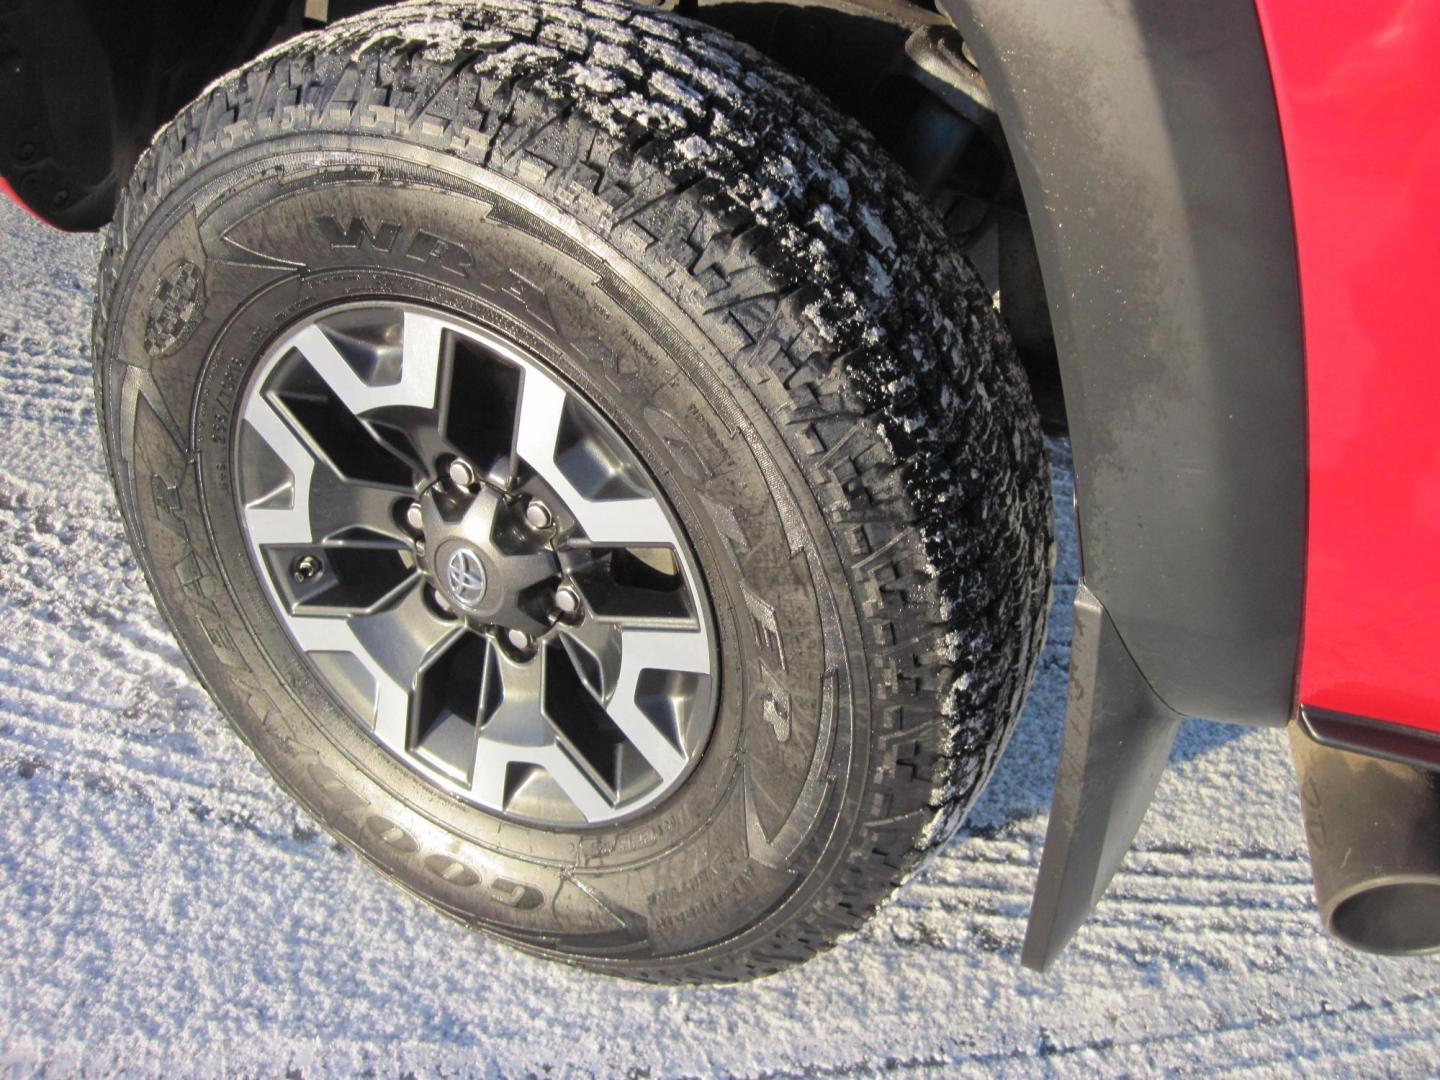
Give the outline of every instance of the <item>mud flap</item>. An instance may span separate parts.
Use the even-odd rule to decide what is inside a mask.
[[[1053,964],[1104,892],[1134,838],[1166,764],[1182,719],[1156,695],[1134,662],[1101,603],[1083,583],[1077,589],[1066,722],[1048,830],[1022,954],[1023,966],[1043,972]]]

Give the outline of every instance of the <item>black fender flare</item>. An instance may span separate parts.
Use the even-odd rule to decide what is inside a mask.
[[[1055,335],[1073,452],[1083,566],[1075,636],[1087,645],[1075,658],[1061,767],[1024,959],[1040,969],[1054,960],[1104,889],[1140,824],[1183,714],[1248,724],[1284,725],[1293,716],[1304,585],[1306,486],[1305,375],[1295,240],[1283,148],[1263,38],[1252,0],[1065,0],[939,0],[979,63],[999,114],[1030,215]]]
[[[1057,346],[1074,456],[1084,578],[1152,687],[1176,712],[1218,720],[1279,725],[1290,720],[1300,631],[1305,545],[1305,388],[1295,241],[1282,144],[1263,41],[1252,0],[1065,0],[940,0],[980,63],[1016,164],[1037,245]]]

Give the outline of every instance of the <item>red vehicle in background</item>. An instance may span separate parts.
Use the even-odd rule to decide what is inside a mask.
[[[527,949],[611,973],[664,981],[746,979],[805,959],[860,922],[957,827],[1005,745],[1043,640],[1052,544],[1041,428],[1070,436],[1082,551],[1064,749],[1023,960],[1049,967],[1103,893],[1147,809],[1183,716],[1290,729],[1323,920],[1342,941],[1382,953],[1440,949],[1440,646],[1432,624],[1440,605],[1440,393],[1427,300],[1440,284],[1430,249],[1440,233],[1440,9],[1423,2],[918,0],[405,3],[290,0],[208,6],[174,0],[123,13],[97,1],[17,2],[0,11],[0,170],[6,193],[58,228],[108,229],[94,332],[100,412],[122,513],[158,601],[205,685],[276,777],[335,834],[434,906]]]

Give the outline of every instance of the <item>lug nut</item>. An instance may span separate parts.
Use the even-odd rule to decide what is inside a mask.
[[[291,571],[293,579],[298,583],[303,583],[311,580],[319,575],[323,569],[321,561],[313,555],[306,555],[296,559],[292,565]]]
[[[476,477],[474,471],[470,465],[462,459],[456,458],[449,463],[447,474],[451,482],[458,488],[467,490],[473,487],[476,481]]]
[[[423,530],[423,511],[419,502],[412,502],[406,509],[404,513],[405,524],[412,531],[418,533]]]
[[[568,616],[574,615],[580,610],[581,602],[578,593],[569,586],[561,586],[555,592],[555,607],[562,614]]]
[[[537,500],[532,500],[525,509],[524,516],[527,523],[536,530],[542,530],[548,528],[552,522],[551,513],[545,505]]]
[[[448,613],[454,613],[451,604],[442,592],[432,586],[430,590],[430,597],[435,606],[442,611]]]
[[[506,636],[508,641],[511,646],[517,650],[522,651],[526,651],[532,646],[532,640],[529,634],[522,630],[513,628],[506,631]]]

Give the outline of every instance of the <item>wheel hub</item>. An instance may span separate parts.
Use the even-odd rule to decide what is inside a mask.
[[[414,544],[417,565],[445,607],[478,633],[518,630],[534,640],[550,629],[562,572],[557,554],[550,548],[550,530],[533,528],[526,520],[522,499],[509,496],[489,483],[478,483],[467,491],[448,479],[429,484],[419,498],[421,528]]]

